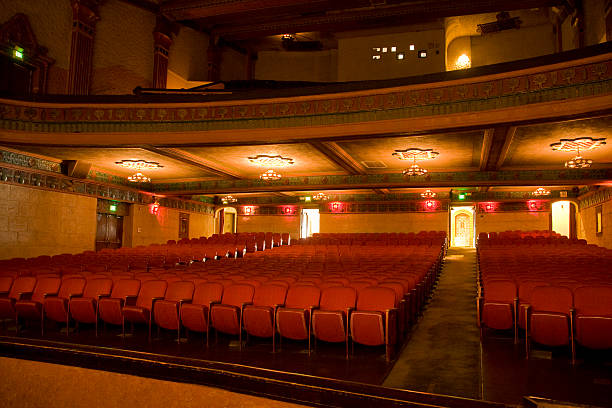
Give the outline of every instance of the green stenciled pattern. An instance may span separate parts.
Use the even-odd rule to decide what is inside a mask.
[[[612,200],[612,188],[606,188],[595,192],[595,193],[584,198],[579,200],[579,209],[581,210],[592,206],[601,204],[607,201]]]
[[[46,160],[19,153],[2,150],[0,150],[2,163],[5,163],[23,167],[46,171],[48,172],[61,173],[61,167],[59,163]]]

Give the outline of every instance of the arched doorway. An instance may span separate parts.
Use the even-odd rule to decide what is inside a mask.
[[[552,203],[551,210],[551,230],[571,239],[576,239],[577,235],[576,226],[576,216],[577,208],[576,203],[569,201],[557,201]]]
[[[451,210],[451,246],[456,247],[474,247],[474,207],[453,207]]]
[[[215,232],[220,234],[227,233],[236,233],[237,229],[237,212],[235,208],[231,207],[224,207],[216,210],[215,215]]]

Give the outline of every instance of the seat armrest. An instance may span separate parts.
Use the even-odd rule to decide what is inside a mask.
[[[17,300],[27,300],[31,298],[32,294],[32,292],[19,292],[17,295]]]
[[[284,303],[282,304],[274,304],[272,307],[275,312],[276,312],[277,309],[281,307],[284,307],[285,304]]]
[[[242,303],[240,308],[242,312],[243,309],[244,310],[245,307],[249,305],[252,305],[253,304],[252,300],[251,302],[246,302]]]
[[[82,297],[83,295],[82,291],[81,293],[79,293],[69,294],[68,299],[69,300],[73,298],[74,297]]]
[[[57,296],[58,294],[58,292],[51,292],[47,293],[43,293],[43,299],[48,298],[46,297]]]

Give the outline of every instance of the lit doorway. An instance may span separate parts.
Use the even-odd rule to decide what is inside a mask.
[[[553,203],[552,204],[552,219],[551,230],[571,239],[576,239],[575,219],[576,213],[575,204],[569,201],[558,201]]]
[[[318,233],[320,226],[320,219],[319,208],[315,209],[302,209],[301,218],[301,223],[300,238],[306,238],[311,237],[314,233]]]
[[[231,207],[225,207],[216,210],[215,215],[215,231],[220,234],[229,233],[236,233],[237,229],[237,212],[235,208]]]
[[[474,221],[475,220],[474,213],[474,206],[464,206],[462,207],[451,207],[451,246],[454,247],[468,247],[472,248],[475,246]]]

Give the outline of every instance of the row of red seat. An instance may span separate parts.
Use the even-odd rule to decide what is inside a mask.
[[[401,247],[373,246],[364,251],[351,251],[345,246],[304,246],[285,246],[239,259],[228,259],[179,265],[173,268],[154,268],[147,271],[106,269],[101,264],[96,272],[83,269],[79,272],[53,276],[21,277],[6,276],[2,278],[7,296],[0,299],[0,313],[4,318],[31,319],[40,318],[42,327],[47,319],[69,323],[71,318],[78,322],[97,324],[98,316],[106,323],[121,324],[128,321],[154,323],[160,327],[180,331],[181,327],[208,333],[210,326],[221,332],[240,335],[242,329],[255,336],[275,338],[277,331],[282,337],[310,339],[310,329],[317,339],[340,342],[339,332],[344,333],[343,341],[348,344],[349,338],[364,344],[386,344],[388,354],[397,337],[403,335],[432,289],[440,264],[442,246],[436,249],[428,246]],[[23,298],[28,286],[33,284],[30,299]],[[308,334],[296,334],[297,328],[308,328]],[[308,306],[297,307],[308,299]],[[381,327],[385,328],[383,332],[375,331]]]
[[[425,244],[431,246],[446,245],[446,232],[442,231],[422,231],[418,233],[411,232],[407,233],[316,233],[311,237],[304,239],[297,240],[295,244],[310,244],[319,245],[323,244],[332,245],[360,245],[364,246],[369,245],[421,245]]]
[[[570,345],[573,361],[575,356],[574,340],[584,347],[596,349],[612,348],[612,275],[609,270],[612,263],[612,250],[574,241],[561,246],[539,245],[527,245],[516,240],[533,240],[529,235],[524,238],[506,239],[504,244],[478,247],[479,287],[479,324],[483,327],[498,329],[513,329],[517,340],[519,327],[525,331],[525,341],[528,354],[530,340],[549,346]]]

